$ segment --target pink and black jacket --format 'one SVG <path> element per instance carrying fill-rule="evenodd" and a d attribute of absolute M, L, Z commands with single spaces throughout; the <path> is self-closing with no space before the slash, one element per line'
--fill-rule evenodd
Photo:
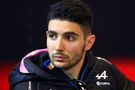
<path fill-rule="evenodd" d="M 50 62 L 51 62 L 48 54 L 48 50 L 46 49 L 39 49 L 41 50 L 36 50 L 32 52 L 25 56 L 17 66 L 10 72 L 9 76 L 10 90 L 135 90 L 135 83 L 127 79 L 113 64 L 102 58 L 94 56 L 91 51 L 88 51 L 85 57 L 85 60 L 80 72 L 78 79 L 79 80 L 73 79 L 73 80 L 68 77 L 61 69 L 57 68 L 51 68 L 50 66 Z"/>

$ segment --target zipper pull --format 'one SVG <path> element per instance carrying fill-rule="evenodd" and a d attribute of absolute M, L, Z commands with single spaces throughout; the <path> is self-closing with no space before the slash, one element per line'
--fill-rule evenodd
<path fill-rule="evenodd" d="M 28 81 L 28 90 L 32 90 L 32 86 L 31 81 Z"/>
<path fill-rule="evenodd" d="M 73 81 L 76 85 L 77 86 L 77 90 L 86 90 L 86 85 L 83 81 L 79 80 L 73 79 Z"/>

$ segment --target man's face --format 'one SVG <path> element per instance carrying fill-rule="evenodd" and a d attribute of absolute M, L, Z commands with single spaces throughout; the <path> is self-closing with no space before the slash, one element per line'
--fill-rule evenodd
<path fill-rule="evenodd" d="M 84 40 L 84 35 L 83 33 L 80 25 L 74 22 L 72 22 L 64 20 L 54 19 L 56 20 L 51 20 L 48 25 L 47 38 L 47 46 L 50 58 L 53 65 L 58 68 L 67 69 L 72 67 L 80 62 L 81 59 L 82 61 L 82 57 L 85 56 L 85 46 L 86 40 Z"/>

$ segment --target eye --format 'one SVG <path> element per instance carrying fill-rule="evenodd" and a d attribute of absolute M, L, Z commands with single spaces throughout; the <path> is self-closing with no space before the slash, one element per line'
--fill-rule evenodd
<path fill-rule="evenodd" d="M 53 40 L 55 40 L 57 37 L 57 35 L 55 34 L 48 34 L 48 37 Z"/>
<path fill-rule="evenodd" d="M 71 35 L 65 35 L 66 40 L 72 41 L 75 40 L 75 36 Z"/>

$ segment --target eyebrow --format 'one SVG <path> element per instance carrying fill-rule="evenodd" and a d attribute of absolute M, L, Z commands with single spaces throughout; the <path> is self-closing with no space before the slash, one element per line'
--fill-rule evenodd
<path fill-rule="evenodd" d="M 56 32 L 51 30 L 47 30 L 49 31 L 45 31 L 49 34 L 50 33 L 55 34 L 59 34 Z"/>
<path fill-rule="evenodd" d="M 68 35 L 72 35 L 79 36 L 77 33 L 73 32 L 66 32 L 63 34 Z"/>
<path fill-rule="evenodd" d="M 70 32 L 65 32 L 62 34 L 67 35 L 71 35 L 80 36 L 76 33 L 71 31 L 72 32 L 68 31 Z M 58 33 L 52 30 L 48 30 L 47 33 L 58 34 Z"/>

